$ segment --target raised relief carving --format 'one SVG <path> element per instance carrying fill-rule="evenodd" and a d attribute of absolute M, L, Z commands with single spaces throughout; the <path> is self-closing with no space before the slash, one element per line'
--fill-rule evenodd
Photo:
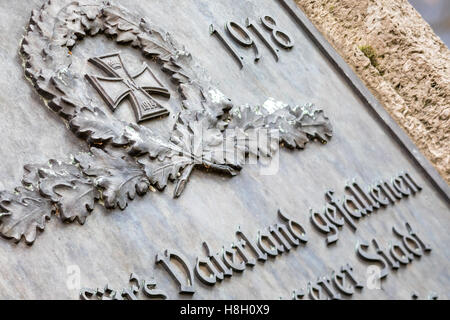
<path fill-rule="evenodd" d="M 179 287 L 179 293 L 188 294 L 195 294 L 194 279 L 194 273 L 193 268 L 191 268 L 187 259 L 181 254 L 167 249 L 164 253 L 159 253 L 156 258 L 156 263 L 161 264 L 177 283 Z M 180 269 L 173 262 L 172 264 L 172 259 L 178 262 L 178 263 L 183 269 L 186 279 L 183 278 L 177 270 Z"/>
<path fill-rule="evenodd" d="M 392 229 L 394 234 L 402 239 L 402 243 L 398 242 L 394 243 L 391 242 L 388 249 L 383 248 L 378 240 L 374 238 L 372 242 L 375 248 L 376 255 L 369 252 L 370 245 L 364 240 L 358 242 L 357 244 L 356 251 L 359 257 L 363 260 L 371 262 L 375 262 L 383 266 L 378 276 L 379 280 L 385 278 L 389 273 L 389 267 L 394 270 L 399 269 L 401 265 L 405 266 L 414 261 L 414 257 L 419 258 L 425 253 L 430 253 L 432 249 L 412 228 L 408 222 L 405 222 L 406 231 L 401 231 L 395 225 Z"/>
<path fill-rule="evenodd" d="M 40 10 L 34 10 L 21 45 L 20 53 L 24 62 L 25 74 L 49 107 L 67 121 L 70 130 L 86 142 L 91 149 L 90 153 L 77 155 L 68 161 L 55 162 L 50 165 L 35 165 L 33 169 L 37 173 L 32 180 L 27 173 L 23 181 L 24 188 L 18 188 L 16 193 L 0 192 L 2 235 L 19 241 L 24 237 L 29 245 L 35 241 L 37 229 L 43 230 L 46 222 L 56 211 L 64 222 L 84 222 L 96 204 L 101 203 L 107 207 L 124 209 L 136 195 L 144 195 L 151 188 L 164 189 L 170 181 L 176 182 L 174 197 L 181 195 L 193 170 L 197 168 L 209 171 L 220 171 L 233 176 L 242 169 L 247 156 L 254 153 L 258 156 L 270 156 L 280 145 L 290 148 L 303 149 L 309 141 L 325 142 L 333 135 L 330 122 L 323 111 L 312 105 L 292 106 L 270 100 L 263 106 L 236 106 L 217 89 L 212 86 L 204 70 L 196 64 L 192 56 L 168 34 L 143 19 L 138 20 L 120 7 L 107 2 L 93 0 L 71 3 L 63 8 L 58 1 L 47 1 Z M 108 53 L 89 60 L 106 75 L 77 74 L 71 67 L 77 43 L 87 36 L 93 37 L 102 33 L 119 44 L 134 48 L 159 67 L 177 88 L 171 95 L 147 65 L 136 75 L 130 75 L 119 54 Z M 169 113 L 156 99 L 157 96 L 171 98 L 179 93 L 180 106 L 175 125 L 162 134 L 137 123 Z M 130 100 L 136 114 L 135 123 L 127 123 L 104 111 L 104 105 L 95 105 L 85 92 L 92 92 L 92 85 L 102 97 L 107 107 L 115 111 L 126 98 Z M 265 18 L 265 28 L 286 39 L 270 19 Z M 264 133 L 268 145 L 256 145 L 258 140 Z M 275 130 L 280 136 L 269 134 Z M 59 169 L 63 166 L 68 174 Z M 258 251 L 259 247 L 248 244 Z"/>
<path fill-rule="evenodd" d="M 327 236 L 326 241 L 328 245 L 338 242 L 340 229 L 347 224 L 355 231 L 357 230 L 357 222 L 361 219 L 368 217 L 382 207 L 386 207 L 390 204 L 395 204 L 404 198 L 417 193 L 422 189 L 416 181 L 407 173 L 404 172 L 391 179 L 391 182 L 383 181 L 378 181 L 375 186 L 371 186 L 366 190 L 357 183 L 356 179 L 347 183 L 345 189 L 350 195 L 345 194 L 342 199 L 336 196 L 334 190 L 330 190 L 325 194 L 328 201 L 322 210 L 316 210 L 310 209 L 310 220 L 316 229 Z M 394 255 L 401 249 L 394 250 Z M 378 243 L 375 243 L 378 249 Z M 406 263 L 405 259 L 401 261 Z M 397 192 L 393 193 L 396 188 Z"/>
<path fill-rule="evenodd" d="M 207 243 L 203 241 L 203 245 L 206 252 L 206 256 L 198 257 L 192 267 L 187 258 L 173 251 L 166 250 L 157 255 L 157 264 L 161 264 L 173 279 L 179 287 L 179 293 L 185 293 L 194 294 L 196 290 L 193 274 L 202 283 L 209 286 L 214 286 L 218 283 L 230 278 L 236 273 L 243 273 L 248 267 L 252 268 L 256 266 L 258 260 L 261 264 L 266 262 L 269 256 L 274 258 L 294 248 L 306 243 L 308 239 L 305 229 L 300 223 L 289 218 L 280 210 L 278 212 L 279 218 L 285 223 L 272 225 L 259 232 L 256 240 L 252 237 L 247 236 L 239 227 L 236 233 L 237 239 L 230 244 L 222 246 L 222 250 L 214 254 Z M 171 260 L 178 262 L 177 264 L 171 262 Z M 176 272 L 181 269 L 182 272 Z M 269 242 L 269 246 L 265 243 Z"/>
<path fill-rule="evenodd" d="M 161 83 L 152 72 L 149 67 L 145 63 L 143 70 L 132 76 L 125 67 L 119 52 L 89 59 L 90 62 L 105 72 L 108 77 L 103 77 L 88 75 L 86 77 L 99 93 L 105 102 L 111 109 L 114 112 L 125 98 L 129 98 L 135 112 L 137 122 L 142 122 L 154 118 L 166 115 L 170 112 L 162 106 L 152 95 L 158 95 L 170 98 L 170 93 Z"/>
<path fill-rule="evenodd" d="M 280 48 L 286 50 L 291 50 L 294 46 L 293 37 L 278 27 L 277 22 L 271 15 L 265 15 L 260 18 L 260 25 L 248 17 L 245 22 L 245 27 L 239 23 L 234 21 L 227 22 L 225 25 L 225 29 L 227 33 L 236 43 L 245 48 L 249 48 L 252 47 L 255 53 L 254 62 L 257 63 L 262 57 L 259 47 L 251 33 L 247 30 L 252 30 L 254 34 L 258 37 L 271 52 L 278 63 L 279 59 Z M 241 69 L 245 67 L 245 59 L 232 44 L 227 39 L 223 33 L 214 24 L 210 24 L 210 34 L 216 36 L 222 43 L 239 65 Z M 272 38 L 272 42 L 264 35 L 271 32 Z M 266 32 L 263 31 L 261 25 L 265 28 Z"/>
<path fill-rule="evenodd" d="M 46 221 L 49 220 L 51 215 L 55 212 L 55 208 L 51 201 L 44 198 L 36 191 L 22 187 L 18 187 L 14 193 L 4 192 L 0 192 L 0 217 L 2 222 L 0 227 L 0 231 L 3 236 L 9 239 L 14 239 L 15 242 L 19 242 L 24 237 L 26 244 L 32 244 L 36 238 L 38 230 L 44 230 Z"/>
<path fill-rule="evenodd" d="M 307 289 L 297 289 L 293 291 L 293 300 L 302 300 L 306 296 L 306 292 L 308 293 L 308 297 L 312 300 L 341 300 L 342 296 L 341 293 L 349 297 L 351 297 L 355 293 L 356 289 L 361 290 L 364 288 L 363 284 L 357 279 L 352 265 L 347 264 L 339 269 L 338 272 L 332 270 L 331 276 L 323 276 L 318 278 L 317 281 L 309 281 L 307 285 Z"/>
<path fill-rule="evenodd" d="M 155 279 L 151 278 L 148 280 L 143 280 L 138 276 L 132 272 L 129 279 L 131 286 L 130 286 L 121 290 L 112 289 L 108 284 L 103 288 L 92 289 L 90 288 L 84 288 L 80 290 L 80 299 L 83 300 L 139 300 L 144 294 L 149 299 L 156 299 L 163 300 L 167 299 L 167 294 L 163 291 L 157 288 L 157 283 Z"/>

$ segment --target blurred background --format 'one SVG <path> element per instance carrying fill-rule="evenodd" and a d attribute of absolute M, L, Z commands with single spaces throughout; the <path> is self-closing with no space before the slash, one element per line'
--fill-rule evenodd
<path fill-rule="evenodd" d="M 450 46 L 450 0 L 408 0 L 429 24 L 430 24 L 434 31 L 442 40 L 449 48 Z"/>

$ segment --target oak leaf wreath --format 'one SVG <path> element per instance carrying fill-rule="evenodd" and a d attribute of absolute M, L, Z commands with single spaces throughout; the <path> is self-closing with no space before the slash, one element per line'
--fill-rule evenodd
<path fill-rule="evenodd" d="M 249 131 L 276 130 L 280 136 L 265 147 L 259 146 L 258 155 L 269 156 L 276 151 L 273 142 L 289 148 L 303 149 L 310 140 L 328 141 L 332 133 L 330 122 L 323 112 L 312 105 L 292 106 L 281 104 L 274 111 L 261 106 L 235 106 L 217 89 L 211 85 L 206 73 L 185 49 L 177 44 L 173 38 L 144 19 L 137 19 L 122 8 L 109 2 L 82 4 L 74 2 L 62 8 L 58 7 L 58 1 L 49 0 L 38 10 L 33 10 L 20 50 L 24 65 L 25 73 L 47 106 L 60 115 L 72 132 L 87 142 L 90 151 L 73 156 L 67 161 L 51 160 L 45 165 L 26 165 L 22 185 L 12 192 L 0 190 L 0 235 L 18 242 L 23 238 L 28 245 L 35 241 L 38 230 L 43 230 L 48 219 L 55 215 L 64 222 L 84 223 L 96 204 L 100 204 L 109 209 L 119 208 L 124 210 L 130 200 L 151 190 L 163 190 L 171 180 L 175 183 L 175 197 L 181 196 L 193 168 L 199 168 L 235 175 L 241 170 L 247 156 L 254 151 L 248 148 L 252 141 L 240 144 L 239 139 L 253 139 Z M 83 76 L 72 71 L 72 53 L 78 41 L 101 33 L 118 43 L 140 50 L 146 58 L 155 61 L 177 86 L 182 102 L 174 127 L 165 134 L 140 125 L 124 122 L 105 112 L 84 94 L 86 83 Z M 195 145 L 195 138 L 202 135 L 200 147 Z"/>

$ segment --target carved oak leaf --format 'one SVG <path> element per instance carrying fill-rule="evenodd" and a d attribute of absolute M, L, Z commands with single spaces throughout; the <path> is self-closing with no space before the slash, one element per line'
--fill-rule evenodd
<path fill-rule="evenodd" d="M 91 13 L 85 11 L 85 13 L 81 18 L 81 22 L 82 24 L 86 29 L 90 36 L 94 36 L 103 31 L 105 27 L 103 22 L 99 16 L 99 11 L 98 7 L 90 7 L 93 8 Z"/>
<path fill-rule="evenodd" d="M 216 128 L 210 128 L 210 120 L 203 112 L 188 120 L 183 120 L 188 124 L 188 128 L 192 131 L 194 138 L 194 148 L 196 157 L 199 159 L 199 164 L 208 169 L 212 169 L 221 172 L 232 175 L 236 175 L 237 171 L 242 169 L 247 152 L 248 152 L 247 145 L 248 136 L 240 129 L 224 132 Z"/>
<path fill-rule="evenodd" d="M 24 174 L 22 180 L 22 184 L 27 187 L 31 189 L 38 190 L 39 180 L 40 179 L 39 175 L 39 171 L 40 165 L 35 165 L 29 164 L 24 166 L 25 173 Z"/>
<path fill-rule="evenodd" d="M 146 174 L 149 178 L 151 184 L 155 186 L 159 190 L 163 190 L 167 185 L 169 181 L 179 180 L 178 181 L 175 193 L 174 191 L 174 196 L 177 197 L 181 194 L 184 188 L 184 185 L 193 169 L 194 163 L 193 159 L 185 156 L 171 156 L 173 157 L 168 157 L 161 161 L 158 160 L 152 161 L 146 157 L 138 162 L 144 165 Z M 190 167 L 184 172 L 182 176 L 181 173 L 186 167 Z"/>
<path fill-rule="evenodd" d="M 222 143 L 213 148 L 211 148 L 214 162 L 232 165 L 240 169 L 244 166 L 246 158 L 250 155 L 257 158 L 262 157 L 271 157 L 278 149 L 279 143 L 278 134 L 263 126 L 258 128 L 252 128 L 245 130 L 245 131 L 239 128 L 227 129 L 223 134 L 223 139 Z M 216 156 L 222 153 L 224 161 Z"/>
<path fill-rule="evenodd" d="M 54 189 L 59 186 L 71 187 L 73 182 L 77 180 L 83 180 L 81 171 L 76 166 L 69 164 L 60 162 L 53 159 L 49 161 L 49 165 L 45 167 L 43 166 L 37 168 L 38 185 L 34 187 L 38 187 L 40 193 L 44 196 L 50 198 L 53 202 L 57 202 L 61 196 Z M 24 182 L 32 180 L 27 177 L 27 172 L 24 176 Z M 32 172 L 34 178 L 36 175 L 36 166 L 34 166 Z M 30 168 L 30 166 L 26 166 L 26 170 Z"/>
<path fill-rule="evenodd" d="M 51 109 L 56 112 L 62 117 L 67 120 L 70 120 L 75 114 L 76 110 L 80 109 L 80 103 L 67 98 L 68 97 L 58 97 L 48 102 L 48 104 Z"/>
<path fill-rule="evenodd" d="M 56 204 L 62 221 L 67 222 L 72 222 L 76 220 L 81 224 L 84 224 L 87 218 L 94 208 L 95 199 L 98 198 L 98 192 L 91 180 L 84 177 L 80 169 L 76 166 L 72 164 L 64 163 L 54 160 L 50 160 L 48 166 L 25 166 L 26 172 L 23 179 L 24 185 L 31 185 L 35 188 L 38 188 L 41 195 L 48 198 Z"/>
<path fill-rule="evenodd" d="M 263 127 L 265 124 L 265 119 L 262 113 L 259 108 L 253 108 L 247 105 L 232 109 L 231 113 L 230 111 L 232 119 L 228 127 L 229 129 L 239 128 L 245 131 L 249 129 L 253 129 Z"/>
<path fill-rule="evenodd" d="M 19 186 L 14 194 L 4 192 L 0 194 L 0 209 L 5 212 L 0 214 L 0 234 L 9 239 L 11 238 L 18 242 L 24 237 L 27 244 L 31 245 L 35 241 L 37 234 L 37 229 L 44 231 L 46 221 L 50 219 L 51 215 L 55 212 L 55 208 L 50 200 L 42 198 L 37 192 Z"/>
<path fill-rule="evenodd" d="M 223 119 L 224 115 L 229 112 L 229 111 L 233 106 L 231 99 L 227 98 L 219 89 L 211 87 L 210 86 L 208 90 L 201 90 L 202 95 L 204 99 L 201 104 L 203 108 L 209 117 L 212 125 L 214 123 L 217 129 L 224 130 L 227 124 Z"/>
<path fill-rule="evenodd" d="M 140 35 L 139 34 L 138 39 L 140 42 L 142 47 L 142 51 L 144 55 L 150 57 L 154 57 L 158 56 L 162 61 L 169 61 L 169 59 L 172 54 L 172 53 L 169 48 L 168 48 L 157 41 L 153 38 L 150 38 L 146 36 Z"/>
<path fill-rule="evenodd" d="M 291 112 L 297 117 L 297 124 L 300 130 L 306 133 L 311 137 L 318 138 L 324 142 L 329 140 L 332 135 L 333 131 L 331 124 L 328 117 L 326 117 L 323 110 L 319 109 L 312 104 L 308 104 L 308 105 L 298 108 Z"/>
<path fill-rule="evenodd" d="M 78 39 L 83 39 L 86 35 L 84 28 L 81 22 L 81 18 L 80 13 L 76 11 L 74 7 L 69 5 L 63 14 L 65 18 L 60 19 L 56 24 L 61 33 L 61 38 L 63 39 L 61 45 L 66 45 L 69 49 L 73 47 Z"/>
<path fill-rule="evenodd" d="M 252 155 L 256 157 L 264 156 L 267 157 L 271 157 L 275 153 L 278 148 L 279 140 L 279 134 L 266 125 L 267 119 L 267 112 L 265 115 L 260 106 L 252 107 L 248 105 L 234 108 L 230 113 L 231 119 L 228 125 L 228 129 L 225 133 L 235 139 L 236 143 L 236 149 L 246 155 Z"/>
<path fill-rule="evenodd" d="M 71 187 L 67 187 L 63 185 L 57 186 L 56 185 L 55 190 L 61 197 L 57 204 L 58 210 L 61 218 L 63 222 L 71 222 L 78 221 L 79 224 L 83 225 L 90 214 L 94 209 L 95 201 L 100 195 L 97 189 L 93 186 L 92 182 L 85 182 L 78 180 L 73 182 Z"/>
<path fill-rule="evenodd" d="M 99 6 L 87 5 L 83 5 L 85 6 L 80 6 L 80 13 L 85 16 L 88 20 L 95 20 L 98 16 L 102 14 L 101 11 L 101 7 Z"/>
<path fill-rule="evenodd" d="M 264 128 L 268 130 L 277 130 L 279 137 L 280 143 L 289 148 L 304 148 L 309 141 L 315 138 L 319 138 L 322 142 L 326 142 L 332 134 L 332 128 L 329 119 L 324 115 L 323 111 L 311 105 L 293 108 L 287 105 L 283 106 L 273 111 L 269 111 L 263 107 L 252 108 L 246 105 L 236 108 L 231 111 L 232 118 L 229 125 L 230 129 L 243 128 L 251 128 L 253 129 Z"/>
<path fill-rule="evenodd" d="M 175 189 L 175 197 L 179 196 L 182 192 L 186 182 L 195 165 L 195 156 L 192 152 L 192 133 L 186 128 L 175 128 L 173 137 L 168 141 L 152 136 L 148 130 L 141 130 L 146 134 L 145 143 L 135 145 L 150 155 L 138 162 L 143 165 L 147 176 L 152 184 L 161 191 L 166 187 L 169 181 L 179 180 Z"/>
<path fill-rule="evenodd" d="M 298 148 L 303 149 L 307 143 L 315 138 L 319 139 L 325 143 L 332 134 L 332 127 L 327 117 L 323 113 L 323 111 L 316 108 L 312 105 L 307 105 L 300 107 L 292 108 L 288 106 L 278 110 L 267 116 L 267 126 L 279 131 L 281 141 L 287 148 Z"/>
<path fill-rule="evenodd" d="M 183 190 L 186 182 L 195 164 L 195 157 L 192 151 L 191 141 L 193 133 L 178 127 L 178 131 L 175 129 L 173 137 L 163 137 L 156 134 L 151 130 L 145 127 L 136 125 L 130 125 L 126 130 L 125 135 L 131 144 L 130 154 L 140 156 L 148 154 L 149 158 L 140 159 L 139 163 L 143 165 L 147 176 L 152 184 L 159 190 L 164 190 L 169 181 L 179 180 L 175 192 L 175 197 L 179 196 Z M 187 167 L 189 168 L 183 171 Z"/>
<path fill-rule="evenodd" d="M 123 32 L 118 35 L 116 39 L 117 42 L 120 43 L 126 43 L 133 42 L 137 40 L 137 35 L 130 31 L 126 31 L 128 32 Z"/>
<path fill-rule="evenodd" d="M 179 153 L 183 150 L 178 146 L 170 142 L 170 137 L 164 137 L 157 134 L 150 129 L 146 127 L 134 124 L 131 124 L 125 128 L 124 137 L 130 142 L 131 146 L 129 153 L 134 156 L 141 156 L 147 154 L 152 158 L 158 158 L 162 160 L 167 156 L 172 153 Z"/>
<path fill-rule="evenodd" d="M 144 165 L 146 173 L 150 180 L 151 184 L 156 186 L 160 190 L 164 189 L 170 181 L 176 180 L 176 184 L 174 193 L 174 197 L 179 197 L 184 190 L 186 184 L 192 171 L 196 167 L 200 167 L 218 171 L 233 175 L 241 168 L 240 163 L 235 162 L 232 156 L 229 160 L 216 154 L 222 155 L 222 150 L 216 147 L 223 146 L 223 136 L 219 129 L 209 129 L 209 119 L 203 114 L 195 114 L 185 114 L 179 117 L 176 124 L 169 142 L 162 147 L 157 145 L 153 145 L 155 138 L 151 140 L 152 150 L 157 152 L 149 152 L 150 158 L 141 159 L 139 162 Z M 221 151 L 216 153 L 213 151 Z"/>
<path fill-rule="evenodd" d="M 168 62 L 174 57 L 174 53 L 172 40 L 168 34 L 156 29 L 155 26 L 151 25 L 147 20 L 143 18 L 140 23 L 140 27 L 144 30 L 144 33 L 138 35 L 138 39 L 141 45 L 143 54 L 150 57 L 158 57 L 158 59 L 164 62 Z"/>
<path fill-rule="evenodd" d="M 103 111 L 98 108 L 94 108 L 94 110 L 84 107 L 80 111 L 75 118 L 69 122 L 70 128 L 79 136 L 86 139 L 89 143 L 101 145 L 111 141 L 112 145 L 117 146 L 124 146 L 128 144 L 127 140 L 123 136 L 126 125 L 126 123 L 119 121 L 107 116 Z"/>
<path fill-rule="evenodd" d="M 232 136 L 231 141 L 227 139 L 223 132 L 217 128 L 211 127 L 211 120 L 206 111 L 198 113 L 181 114 L 175 128 L 175 134 L 171 139 L 178 145 L 182 145 L 184 149 L 190 149 L 190 155 L 195 161 L 195 165 L 209 170 L 213 170 L 230 175 L 236 175 L 237 171 L 241 170 L 243 163 L 242 161 L 245 157 L 245 153 L 237 154 L 235 149 L 236 143 L 236 139 Z"/>
<path fill-rule="evenodd" d="M 139 27 L 133 24 L 126 20 L 122 17 L 120 12 L 116 12 L 117 9 L 105 8 L 103 12 L 106 18 L 105 21 L 106 31 L 105 29 L 105 34 L 112 36 L 117 36 L 116 41 L 119 43 L 124 43 L 135 42 L 138 40 L 137 36 L 140 32 Z"/>
<path fill-rule="evenodd" d="M 136 162 L 133 158 L 117 152 L 109 151 L 108 152 L 95 148 L 91 149 L 92 156 L 87 154 L 80 154 L 74 158 L 79 163 L 82 170 L 86 175 L 94 178 L 94 184 L 102 190 L 102 197 L 106 208 L 111 209 L 118 207 L 123 210 L 127 207 L 128 199 L 133 200 L 137 194 L 141 196 L 147 193 L 150 184 L 141 165 Z"/>

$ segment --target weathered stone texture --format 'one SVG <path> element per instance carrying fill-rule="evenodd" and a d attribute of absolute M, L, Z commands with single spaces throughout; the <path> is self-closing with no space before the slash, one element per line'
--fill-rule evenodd
<path fill-rule="evenodd" d="M 405 0 L 298 0 L 298 4 L 315 25 L 351 66 L 393 117 L 434 165 L 449 184 L 450 181 L 450 51 L 411 5 Z"/>

